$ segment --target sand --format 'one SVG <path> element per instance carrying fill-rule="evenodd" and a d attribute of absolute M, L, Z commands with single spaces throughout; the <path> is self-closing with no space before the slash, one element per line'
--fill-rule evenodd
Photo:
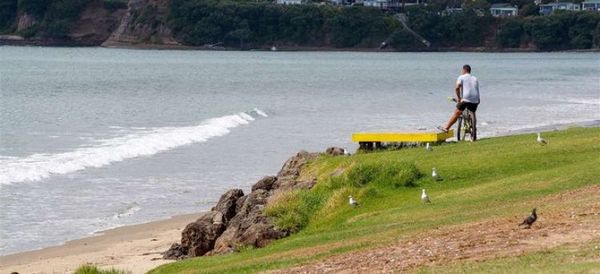
<path fill-rule="evenodd" d="M 122 227 L 104 231 L 101 234 L 86 238 L 70 241 L 62 245 L 0 257 L 0 273 L 18 272 L 22 274 L 27 273 L 70 273 L 83 264 L 94 264 L 101 268 L 109 268 L 114 267 L 118 269 L 130 271 L 134 273 L 143 273 L 155 267 L 173 261 L 161 259 L 162 255 L 160 253 L 168 249 L 172 243 L 180 240 L 181 230 L 189 223 L 198 218 L 200 214 L 190 214 L 173 217 L 169 219 L 142 224 Z"/>

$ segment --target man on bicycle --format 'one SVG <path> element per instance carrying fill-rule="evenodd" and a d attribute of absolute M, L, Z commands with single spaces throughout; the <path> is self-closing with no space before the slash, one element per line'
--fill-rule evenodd
<path fill-rule="evenodd" d="M 480 102 L 479 88 L 479 84 L 477 78 L 471 75 L 471 67 L 468 65 L 464 65 L 462 69 L 462 73 L 457 80 L 455 89 L 457 100 L 456 99 L 457 104 L 454 112 L 445 126 L 438 128 L 447 133 L 465 109 L 465 108 L 472 112 L 475 119 L 475 113 Z"/>

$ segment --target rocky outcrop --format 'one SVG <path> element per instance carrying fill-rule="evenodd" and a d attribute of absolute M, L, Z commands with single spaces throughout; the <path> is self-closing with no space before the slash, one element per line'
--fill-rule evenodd
<path fill-rule="evenodd" d="M 302 151 L 287 160 L 276 176 L 266 176 L 253 185 L 251 193 L 245 196 L 241 189 L 230 190 L 222 195 L 217 205 L 194 222 L 186 226 L 182 233 L 181 244 L 173 244 L 169 250 L 164 253 L 164 259 L 178 259 L 197 256 L 221 254 L 235 251 L 242 247 L 264 247 L 272 241 L 288 236 L 289 232 L 278 229 L 264 213 L 264 209 L 272 195 L 281 191 L 287 191 L 300 188 L 311 188 L 316 182 L 316 178 L 309 178 L 301 179 L 300 174 L 308 162 L 315 159 L 319 154 Z"/>
<path fill-rule="evenodd" d="M 81 13 L 80 17 L 70 33 L 69 37 L 79 45 L 92 46 L 96 46 L 101 44 L 108 39 L 111 34 L 119 25 L 121 19 L 127 11 L 127 9 L 116 9 L 113 11 L 105 9 L 103 0 L 92 0 Z"/>
<path fill-rule="evenodd" d="M 129 0 L 128 5 L 128 10 L 122 18 L 118 26 L 105 42 L 101 45 L 107 47 L 116 46 L 142 44 L 151 44 L 175 46 L 180 45 L 173 37 L 171 31 L 166 24 L 166 18 L 169 7 L 169 1 L 163 0 Z"/>
<path fill-rule="evenodd" d="M 37 23 L 38 21 L 35 17 L 25 12 L 20 12 L 18 16 L 17 23 L 17 32 L 21 31 L 30 27 Z"/>

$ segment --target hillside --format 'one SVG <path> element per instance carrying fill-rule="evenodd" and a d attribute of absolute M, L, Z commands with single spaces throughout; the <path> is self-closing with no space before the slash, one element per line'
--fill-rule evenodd
<path fill-rule="evenodd" d="M 543 133 L 549 144 L 544 146 L 537 144 L 533 134 L 484 139 L 474 143 L 465 142 L 435 146 L 432 152 L 420 148 L 332 157 L 322 156 L 312 161 L 301 171 L 300 178 L 318 178 L 313 188 L 288 192 L 273 199 L 264 210 L 281 229 L 299 231 L 290 237 L 278 240 L 263 248 L 238 248 L 237 252 L 226 255 L 191 258 L 159 267 L 150 273 L 234 273 L 272 270 L 289 273 L 322 272 L 363 272 L 368 271 L 389 272 L 393 270 L 424 272 L 499 272 L 587 272 L 600 267 L 600 232 L 600 178 L 600 128 L 575 128 L 567 130 Z M 524 229 L 517 226 L 533 207 L 537 207 L 540 220 L 530 229 Z M 432 204 L 422 204 L 419 197 L 423 187 L 431 198 Z M 429 175 L 434 166 L 444 179 L 436 182 Z M 360 206 L 353 208 L 347 204 L 348 194 L 360 201 Z"/>
<path fill-rule="evenodd" d="M 547 16 L 538 16 L 533 0 L 519 1 L 524 17 L 506 18 L 491 17 L 488 1 L 479 1 L 477 5 L 465 1 L 463 11 L 447 14 L 446 9 L 453 2 L 443 1 L 424 6 L 412 6 L 404 9 L 401 16 L 397 16 L 392 12 L 364 6 L 344 7 L 329 5 L 324 2 L 301 5 L 277 5 L 271 1 L 223 0 L 0 0 L 0 35 L 0 44 L 25 44 L 42 45 L 148 47 L 223 49 L 270 49 L 273 45 L 282 50 L 322 49 L 377 50 L 383 41 L 387 42 L 387 50 L 410 51 L 434 51 L 457 50 L 484 51 L 541 51 L 583 49 L 596 49 L 600 47 L 600 13 L 591 11 L 571 12 L 560 12 Z M 398 20 L 406 20 L 406 27 Z M 423 43 L 421 37 L 429 42 Z"/>

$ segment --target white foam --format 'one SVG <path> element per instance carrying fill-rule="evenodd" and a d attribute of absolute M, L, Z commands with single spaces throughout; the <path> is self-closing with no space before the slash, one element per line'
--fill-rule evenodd
<path fill-rule="evenodd" d="M 268 115 L 263 111 L 257 108 L 254 108 L 253 111 L 257 114 L 263 117 L 268 117 Z"/>
<path fill-rule="evenodd" d="M 137 202 L 134 202 L 129 204 L 118 212 L 113 216 L 113 219 L 119 219 L 125 217 L 130 216 L 134 214 L 141 209 L 141 208 Z"/>
<path fill-rule="evenodd" d="M 251 116 L 238 114 L 209 119 L 196 126 L 182 127 L 170 127 L 156 128 L 151 131 L 102 140 L 94 140 L 90 146 L 78 148 L 69 152 L 54 154 L 39 153 L 24 157 L 14 158 L 0 157 L 0 186 L 12 183 L 31 181 L 39 181 L 56 174 L 65 174 L 93 167 L 100 167 L 128 159 L 143 156 L 148 156 L 182 146 L 205 141 L 211 138 L 226 135 L 232 129 L 246 124 L 255 119 Z"/>

